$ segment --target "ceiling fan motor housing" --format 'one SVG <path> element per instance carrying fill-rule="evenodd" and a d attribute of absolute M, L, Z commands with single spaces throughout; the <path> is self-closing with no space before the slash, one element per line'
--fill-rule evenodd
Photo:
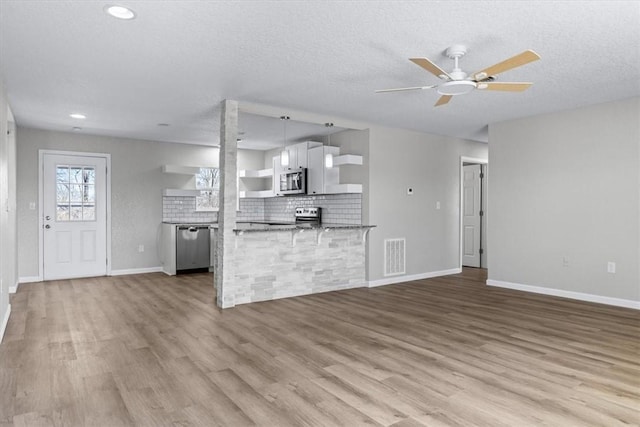
<path fill-rule="evenodd" d="M 475 82 L 467 80 L 455 80 L 440 84 L 437 89 L 438 93 L 445 95 L 460 95 L 468 93 L 472 91 L 477 87 Z"/>

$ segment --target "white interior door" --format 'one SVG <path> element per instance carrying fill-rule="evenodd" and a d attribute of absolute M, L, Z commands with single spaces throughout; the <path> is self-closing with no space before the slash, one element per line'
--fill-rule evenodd
<path fill-rule="evenodd" d="M 107 212 L 106 158 L 101 157 L 49 154 L 43 154 L 43 280 L 81 277 L 104 276 L 107 271 L 107 244 L 106 240 Z"/>
<path fill-rule="evenodd" d="M 481 217 L 480 213 L 481 207 L 481 182 L 480 178 L 481 170 L 481 165 L 476 164 L 463 166 L 463 239 L 463 248 L 462 265 L 472 267 L 480 267 L 480 260 Z"/>

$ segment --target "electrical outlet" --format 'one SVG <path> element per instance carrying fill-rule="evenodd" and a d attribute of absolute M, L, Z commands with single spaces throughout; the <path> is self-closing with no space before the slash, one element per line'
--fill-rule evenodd
<path fill-rule="evenodd" d="M 566 256 L 565 255 L 562 259 L 563 265 L 563 267 L 569 267 L 569 258 Z"/>
<path fill-rule="evenodd" d="M 36 203 L 34 202 L 29 202 L 29 210 L 35 210 L 36 208 Z"/>
<path fill-rule="evenodd" d="M 439 210 L 441 209 L 441 205 L 440 201 L 437 201 L 436 204 L 436 209 Z"/>
<path fill-rule="evenodd" d="M 616 263 L 614 262 L 609 261 L 607 264 L 607 272 L 613 274 L 617 273 L 616 272 Z"/>
<path fill-rule="evenodd" d="M 138 252 L 140 253 L 144 252 L 144 245 L 140 244 L 138 247 Z"/>

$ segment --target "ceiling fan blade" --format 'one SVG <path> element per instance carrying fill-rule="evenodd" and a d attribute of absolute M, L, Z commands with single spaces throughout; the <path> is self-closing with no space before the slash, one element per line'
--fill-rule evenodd
<path fill-rule="evenodd" d="M 435 87 L 438 85 L 433 85 L 429 86 L 413 87 L 398 88 L 390 89 L 376 90 L 375 93 L 393 92 L 402 91 L 419 90 L 430 89 Z"/>
<path fill-rule="evenodd" d="M 453 96 L 454 95 L 444 95 L 440 97 L 434 106 L 438 106 L 446 104 L 450 101 Z"/>
<path fill-rule="evenodd" d="M 443 79 L 447 79 L 452 80 L 450 75 L 428 59 L 426 58 L 408 58 L 413 62 L 431 73 L 437 77 Z"/>
<path fill-rule="evenodd" d="M 540 56 L 532 50 L 527 50 L 508 59 L 489 67 L 473 74 L 473 79 L 477 81 L 506 71 L 526 64 L 534 61 L 540 59 Z"/>
<path fill-rule="evenodd" d="M 505 91 L 520 92 L 525 90 L 529 88 L 533 83 L 527 82 L 490 82 L 482 83 L 483 82 L 477 84 L 477 89 L 482 90 L 490 90 Z"/>

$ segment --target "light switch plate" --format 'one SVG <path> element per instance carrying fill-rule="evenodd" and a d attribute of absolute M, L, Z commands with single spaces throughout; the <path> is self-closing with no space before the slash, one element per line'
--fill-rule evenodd
<path fill-rule="evenodd" d="M 607 263 L 607 272 L 612 274 L 616 273 L 616 263 L 611 261 Z"/>

